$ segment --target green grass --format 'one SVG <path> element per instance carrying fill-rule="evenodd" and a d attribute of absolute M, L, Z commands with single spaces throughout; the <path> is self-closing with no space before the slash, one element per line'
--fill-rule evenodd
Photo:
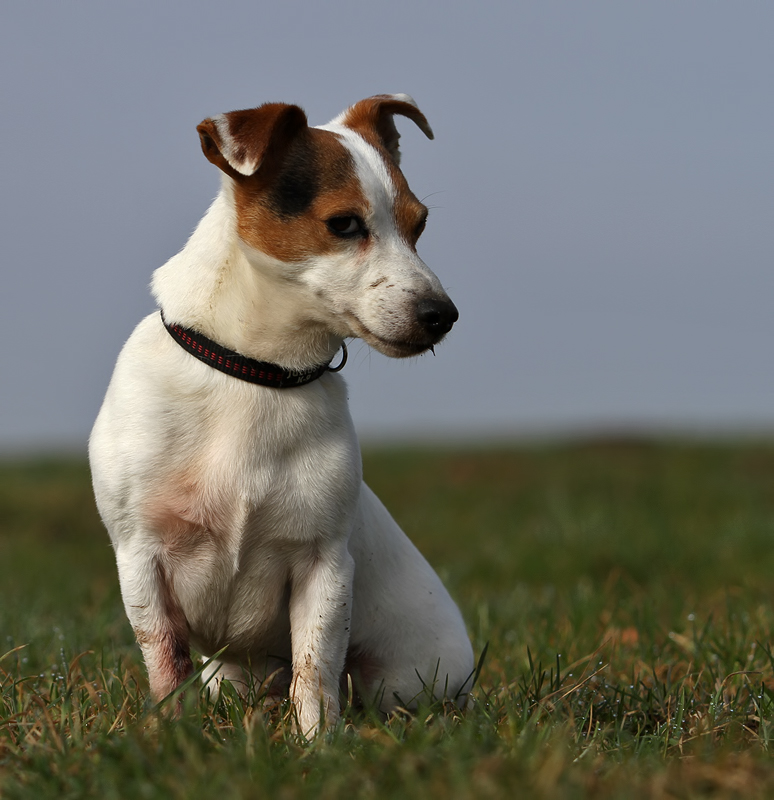
<path fill-rule="evenodd" d="M 774 445 L 604 441 L 585 444 L 478 450 L 375 450 L 365 453 L 366 478 L 445 580 L 463 610 L 477 654 L 488 646 L 472 707 L 464 713 L 436 704 L 384 721 L 347 708 L 338 729 L 311 744 L 297 741 L 287 721 L 289 708 L 258 700 L 248 705 L 228 691 L 215 706 L 189 690 L 181 717 L 173 723 L 155 711 L 148 700 L 146 675 L 122 610 L 111 549 L 95 511 L 85 463 L 52 460 L 0 465 L 0 798 L 370 797 L 469 798 L 774 797 L 774 610 Z"/>

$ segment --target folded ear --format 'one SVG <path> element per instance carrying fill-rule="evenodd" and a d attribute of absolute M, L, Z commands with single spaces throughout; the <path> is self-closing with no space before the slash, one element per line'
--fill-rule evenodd
<path fill-rule="evenodd" d="M 269 103 L 253 109 L 230 112 L 206 119 L 197 127 L 204 155 L 230 177 L 249 176 L 272 160 L 280 157 L 290 143 L 307 128 L 307 117 L 299 106 L 276 103 Z"/>
<path fill-rule="evenodd" d="M 348 108 L 336 121 L 358 132 L 367 139 L 375 136 L 380 144 L 386 149 L 395 163 L 400 164 L 399 134 L 395 126 L 393 118 L 396 114 L 404 116 L 414 121 L 430 140 L 435 137 L 426 118 L 408 94 L 382 94 L 365 99 Z"/>

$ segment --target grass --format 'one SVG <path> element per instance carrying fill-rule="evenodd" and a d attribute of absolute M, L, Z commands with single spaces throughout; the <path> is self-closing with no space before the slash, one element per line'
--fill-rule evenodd
<path fill-rule="evenodd" d="M 601 441 L 573 445 L 450 451 L 376 450 L 365 453 L 366 478 L 440 573 L 461 605 L 477 653 L 486 652 L 472 707 L 464 714 L 438 703 L 384 721 L 348 708 L 335 732 L 313 743 L 298 742 L 287 722 L 288 708 L 258 698 L 247 704 L 227 690 L 215 706 L 189 690 L 180 719 L 170 723 L 148 701 L 146 675 L 122 610 L 111 549 L 95 511 L 85 463 L 50 460 L 0 465 L 0 798 L 188 798 L 200 796 L 290 798 L 386 797 L 525 798 L 774 797 L 774 610 L 774 445 L 722 445 L 650 441 Z"/>

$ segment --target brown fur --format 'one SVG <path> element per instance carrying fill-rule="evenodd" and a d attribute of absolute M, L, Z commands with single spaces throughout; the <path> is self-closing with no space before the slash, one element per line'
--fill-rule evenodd
<path fill-rule="evenodd" d="M 325 223 L 332 217 L 354 215 L 366 220 L 370 208 L 360 189 L 350 154 L 334 133 L 307 127 L 305 114 L 299 107 L 282 104 L 266 104 L 258 108 L 232 112 L 222 116 L 229 126 L 232 159 L 254 161 L 258 166 L 253 175 L 244 176 L 232 167 L 221 152 L 224 148 L 216 122 L 209 118 L 197 127 L 205 156 L 234 180 L 238 233 L 245 242 L 283 262 L 291 263 L 330 253 L 353 243 L 332 237 Z M 413 194 L 399 168 L 398 134 L 393 121 L 393 114 L 401 114 L 414 120 L 428 135 L 432 135 L 425 116 L 410 103 L 378 96 L 357 103 L 345 115 L 343 122 L 380 152 L 397 192 L 393 213 L 398 230 L 409 245 L 415 248 L 428 210 Z"/>
<path fill-rule="evenodd" d="M 381 99 L 377 96 L 359 102 L 350 108 L 344 116 L 343 124 L 358 133 L 381 154 L 396 190 L 396 198 L 393 213 L 399 232 L 408 244 L 415 247 L 422 230 L 421 224 L 427 215 L 427 208 L 415 197 L 399 167 L 400 160 L 398 146 L 399 135 L 392 119 L 393 114 L 400 114 L 413 120 L 426 134 L 430 130 L 427 120 L 422 113 L 411 104 L 389 98 Z"/>
<path fill-rule="evenodd" d="M 271 169 L 273 159 L 280 159 L 286 143 L 291 141 L 296 131 L 306 128 L 307 122 L 305 114 L 298 106 L 279 103 L 267 103 L 258 108 L 231 112 L 222 116 L 228 121 L 229 130 L 234 146 L 232 157 L 238 161 L 248 159 L 260 165 Z M 215 120 L 207 118 L 197 127 L 200 137 L 202 149 L 207 158 L 232 178 L 237 179 L 242 175 L 230 165 L 223 154 L 223 145 Z"/>
<path fill-rule="evenodd" d="M 423 113 L 411 103 L 396 99 L 389 95 L 377 95 L 358 102 L 347 110 L 344 116 L 344 124 L 361 135 L 371 144 L 385 149 L 396 166 L 400 164 L 400 155 L 398 147 L 399 135 L 393 121 L 393 114 L 405 116 L 414 121 L 427 136 L 432 139 L 433 135 L 428 122 Z"/>
<path fill-rule="evenodd" d="M 325 223 L 333 216 L 356 215 L 365 219 L 370 211 L 368 202 L 361 191 L 349 153 L 334 133 L 309 128 L 302 136 L 297 137 L 287 155 L 302 158 L 314 165 L 316 183 L 320 188 L 312 199 L 308 211 L 296 216 L 284 217 L 272 207 L 272 190 L 282 171 L 277 169 L 264 173 L 263 168 L 255 175 L 235 181 L 235 200 L 237 212 L 237 226 L 240 237 L 255 248 L 284 262 L 298 262 L 308 258 L 330 253 L 341 247 L 351 247 L 352 243 L 332 236 Z"/>

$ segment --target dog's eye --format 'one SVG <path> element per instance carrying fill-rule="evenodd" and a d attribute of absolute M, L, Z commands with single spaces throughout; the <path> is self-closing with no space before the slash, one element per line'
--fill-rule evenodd
<path fill-rule="evenodd" d="M 335 235 L 344 238 L 350 238 L 365 235 L 366 231 L 364 224 L 357 216 L 339 216 L 333 217 L 327 221 L 327 228 Z"/>
<path fill-rule="evenodd" d="M 425 229 L 427 221 L 427 217 L 425 215 L 417 225 L 415 229 L 415 237 L 418 239 L 422 234 Z"/>

